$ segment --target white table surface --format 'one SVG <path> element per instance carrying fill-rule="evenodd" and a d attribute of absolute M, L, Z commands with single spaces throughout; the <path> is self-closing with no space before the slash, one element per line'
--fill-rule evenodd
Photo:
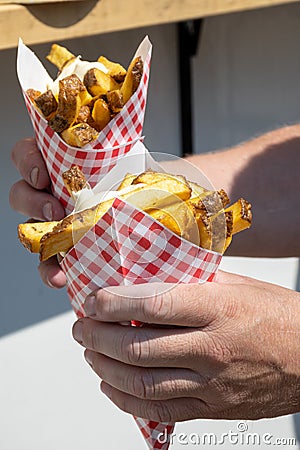
<path fill-rule="evenodd" d="M 0 339 L 1 382 L 0 387 L 0 450 L 77 450 L 116 449 L 128 450 L 145 449 L 146 447 L 138 429 L 130 416 L 118 410 L 99 390 L 99 380 L 82 358 L 82 348 L 71 338 L 71 327 L 74 320 L 74 314 L 69 312 Z M 176 429 L 177 434 L 181 432 L 188 434 L 193 433 L 216 432 L 218 436 L 231 430 L 236 433 L 237 422 L 221 421 L 192 421 L 179 424 Z M 277 437 L 295 437 L 291 416 L 268 421 L 248 422 L 248 432 L 270 433 Z M 172 449 L 193 449 L 201 447 L 191 443 L 183 446 L 176 437 Z M 232 449 L 245 447 L 227 444 L 219 448 Z M 270 446 L 259 445 L 244 448 L 270 449 Z M 283 447 L 287 449 L 294 449 L 299 447 L 294 445 Z M 208 445 L 200 448 L 209 450 L 213 447 Z"/>

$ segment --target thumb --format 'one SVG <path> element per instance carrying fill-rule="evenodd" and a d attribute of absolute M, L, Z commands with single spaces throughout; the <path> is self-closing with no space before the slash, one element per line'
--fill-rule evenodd
<path fill-rule="evenodd" d="M 152 295 L 149 295 L 149 286 L 140 285 L 130 286 L 130 296 L 125 288 L 118 287 L 113 290 L 100 289 L 88 297 L 84 305 L 86 314 L 96 320 L 108 322 L 124 322 L 133 320 L 151 324 L 192 327 L 202 327 L 206 326 L 218 318 L 219 314 L 219 310 L 218 306 L 224 299 L 227 295 L 228 288 L 224 290 L 220 282 L 210 282 L 201 284 L 182 284 L 174 285 L 167 291 L 163 292 L 158 288 L 161 286 L 165 288 L 164 284 L 156 284 L 155 289 L 152 285 Z M 133 296 L 133 291 L 138 294 Z"/>

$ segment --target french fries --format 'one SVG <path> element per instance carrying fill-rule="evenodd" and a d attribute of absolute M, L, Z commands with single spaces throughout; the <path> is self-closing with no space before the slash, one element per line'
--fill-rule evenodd
<path fill-rule="evenodd" d="M 97 138 L 99 133 L 121 110 L 137 89 L 143 73 L 143 60 L 139 57 L 134 59 L 127 70 L 121 65 L 111 61 L 103 56 L 99 57 L 97 62 L 92 64 L 81 61 L 67 49 L 57 44 L 53 44 L 47 58 L 60 71 L 58 80 L 59 88 L 57 93 L 50 88 L 45 92 L 40 92 L 33 89 L 27 89 L 27 94 L 31 101 L 48 122 L 49 126 L 58 133 L 67 144 L 80 148 Z M 69 74 L 73 64 L 75 73 Z"/>
<path fill-rule="evenodd" d="M 118 84 L 111 76 L 96 68 L 91 68 L 93 69 L 88 70 L 84 77 L 84 83 L 86 87 L 90 94 L 94 97 L 104 95 L 109 91 L 117 89 L 119 86 Z"/>
<path fill-rule="evenodd" d="M 119 82 L 119 83 L 124 81 L 126 74 L 126 69 L 121 65 L 108 60 L 108 59 L 103 56 L 99 56 L 98 61 L 99 62 L 105 66 L 108 71 L 108 73 L 115 81 Z"/>
<path fill-rule="evenodd" d="M 51 127 L 58 133 L 60 133 L 72 126 L 76 120 L 79 114 L 81 106 L 80 92 L 85 90 L 85 88 L 76 75 L 72 75 L 59 81 L 59 87 L 58 102 L 57 109 L 53 117 L 48 122 Z"/>
<path fill-rule="evenodd" d="M 132 62 L 129 67 L 127 72 L 123 83 L 120 89 L 120 90 L 122 94 L 124 103 L 126 103 L 134 92 L 136 91 L 141 79 L 142 74 L 143 70 L 143 63 L 140 57 L 136 57 Z"/>
<path fill-rule="evenodd" d="M 108 124 L 111 118 L 111 112 L 108 105 L 105 101 L 104 99 L 100 98 L 99 99 L 98 98 L 94 104 L 94 106 L 92 112 L 92 118 L 97 128 L 101 130 L 102 129 Z"/>
<path fill-rule="evenodd" d="M 35 222 L 29 221 L 25 223 L 18 226 L 18 236 L 24 247 L 28 249 L 31 253 L 39 253 L 40 249 L 40 240 L 46 233 L 51 232 L 58 223 L 59 222 Z"/>
<path fill-rule="evenodd" d="M 66 188 L 70 196 L 73 197 L 76 193 L 80 191 L 86 187 L 89 187 L 87 180 L 85 178 L 83 173 L 77 165 L 73 166 L 67 171 L 62 174 L 63 181 Z"/>
<path fill-rule="evenodd" d="M 34 99 L 36 105 L 40 110 L 47 120 L 50 120 L 52 114 L 57 110 L 58 104 L 56 99 L 51 90 L 49 90 L 42 94 L 41 94 Z"/>
<path fill-rule="evenodd" d="M 87 123 L 79 123 L 63 131 L 62 131 L 61 135 L 65 142 L 72 146 L 77 147 L 81 147 L 85 145 L 96 138 L 98 134 L 96 130 Z"/>
<path fill-rule="evenodd" d="M 51 47 L 50 53 L 46 56 L 47 60 L 51 62 L 54 65 L 60 70 L 64 67 L 67 63 L 75 58 L 75 55 L 74 55 L 66 48 L 57 44 L 53 44 Z"/>
<path fill-rule="evenodd" d="M 250 203 L 242 198 L 232 205 L 227 207 L 229 200 L 225 191 L 209 191 L 194 183 L 189 183 L 184 177 L 150 171 L 147 171 L 139 175 L 127 174 L 117 189 L 118 196 L 146 213 L 176 234 L 203 248 L 223 253 L 229 246 L 233 235 L 251 226 L 252 216 Z M 112 205 L 115 197 L 111 197 L 90 208 L 71 214 L 59 222 L 29 223 L 19 225 L 18 232 L 19 238 L 22 243 L 29 251 L 40 254 L 40 260 L 44 261 L 57 254 L 67 252 L 93 227 Z M 63 174 L 63 181 L 71 196 L 88 185 L 79 167 L 75 166 Z"/>

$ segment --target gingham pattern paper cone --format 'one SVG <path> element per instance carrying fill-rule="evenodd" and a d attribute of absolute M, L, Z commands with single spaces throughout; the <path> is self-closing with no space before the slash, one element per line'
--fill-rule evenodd
<path fill-rule="evenodd" d="M 87 295 L 97 288 L 102 288 L 110 286 L 131 285 L 154 282 L 175 283 L 198 283 L 206 281 L 212 281 L 221 260 L 221 254 L 205 250 L 179 237 L 146 214 L 123 200 L 116 198 L 113 203 L 111 208 L 107 211 L 93 228 L 89 230 L 61 261 L 61 266 L 67 277 L 68 292 L 72 306 L 79 317 L 84 315 L 83 304 Z M 160 423 L 137 418 L 135 419 L 150 449 L 167 449 L 170 445 L 157 437 L 166 429 L 169 436 L 175 425 Z"/>
<path fill-rule="evenodd" d="M 151 421 L 135 417 L 134 418 L 150 450 L 155 449 L 167 450 L 170 444 L 168 439 L 174 430 L 175 424 L 171 423 Z"/>
<path fill-rule="evenodd" d="M 52 81 L 44 68 L 33 52 L 20 41 L 18 49 L 17 70 L 25 101 L 33 126 L 38 146 L 42 153 L 52 182 L 53 193 L 61 201 L 68 214 L 75 207 L 62 182 L 62 173 L 75 164 L 79 166 L 90 183 L 92 187 L 97 184 L 101 177 L 110 171 L 121 157 L 130 151 L 136 141 L 142 138 L 142 132 L 147 96 L 152 48 L 150 40 L 146 37 L 137 50 L 135 56 L 142 56 L 144 67 L 142 78 L 137 90 L 124 106 L 120 113 L 116 115 L 100 133 L 96 140 L 80 149 L 67 145 L 53 129 L 49 127 L 46 120 L 33 105 L 26 94 L 27 89 L 32 88 L 44 92 Z"/>

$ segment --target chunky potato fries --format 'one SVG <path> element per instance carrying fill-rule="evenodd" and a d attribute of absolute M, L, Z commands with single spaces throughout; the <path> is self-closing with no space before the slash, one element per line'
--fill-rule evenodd
<path fill-rule="evenodd" d="M 82 147 L 97 138 L 98 134 L 123 107 L 137 89 L 143 73 L 143 62 L 141 57 L 134 58 L 127 70 L 119 64 L 109 60 L 101 55 L 96 63 L 89 63 L 82 61 L 65 48 L 53 43 L 47 59 L 57 67 L 60 72 L 56 82 L 44 93 L 30 88 L 26 92 L 32 102 L 48 122 L 49 126 L 58 133 L 67 144 L 76 147 Z"/>
<path fill-rule="evenodd" d="M 146 171 L 139 175 L 127 174 L 117 189 L 117 195 L 147 213 L 176 234 L 203 248 L 223 253 L 229 246 L 234 234 L 250 227 L 252 219 L 251 206 L 247 201 L 241 198 L 229 207 L 229 199 L 225 191 L 209 191 L 198 185 L 187 181 L 184 177 L 150 171 Z M 40 260 L 44 261 L 56 254 L 66 252 L 75 245 L 86 232 L 95 225 L 111 206 L 115 197 L 103 201 L 90 208 L 72 214 L 58 222 L 44 222 L 20 224 L 18 228 L 19 239 L 28 250 L 34 253 L 40 253 Z M 62 176 L 68 192 L 72 195 L 88 185 L 79 168 L 74 166 Z"/>

